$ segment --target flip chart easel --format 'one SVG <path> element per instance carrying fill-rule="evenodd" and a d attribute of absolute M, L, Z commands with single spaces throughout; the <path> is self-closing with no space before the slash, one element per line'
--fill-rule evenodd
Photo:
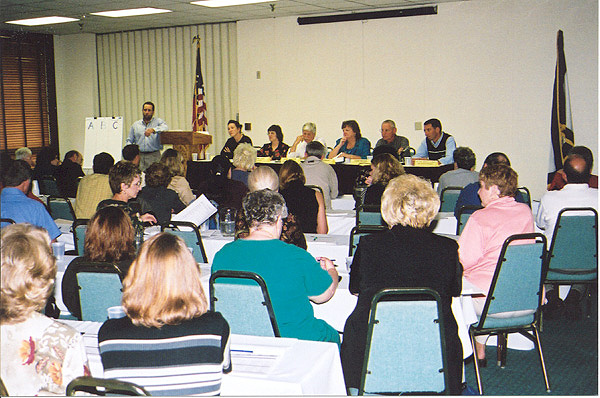
<path fill-rule="evenodd" d="M 121 160 L 122 145 L 123 139 L 123 117 L 86 117 L 85 121 L 84 157 L 84 161 L 83 168 L 92 168 L 94 156 L 101 152 L 106 152 L 112 155 L 116 162 Z"/>

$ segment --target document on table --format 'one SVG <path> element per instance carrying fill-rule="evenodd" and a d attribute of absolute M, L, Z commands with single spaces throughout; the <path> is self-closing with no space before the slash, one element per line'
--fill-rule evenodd
<path fill-rule="evenodd" d="M 171 218 L 172 221 L 188 221 L 193 223 L 198 227 L 217 211 L 217 208 L 212 205 L 205 195 L 202 195 L 192 202 L 183 210 L 177 214 L 174 214 Z M 186 228 L 187 227 L 180 227 L 181 230 L 186 230 Z M 191 230 L 188 227 L 187 230 Z"/>
<path fill-rule="evenodd" d="M 284 355 L 296 341 L 296 339 L 278 339 L 281 344 L 275 345 L 252 344 L 238 343 L 232 343 L 231 348 L 231 353 L 232 367 L 236 373 L 247 373 L 268 375 L 271 371 L 284 356 Z"/>

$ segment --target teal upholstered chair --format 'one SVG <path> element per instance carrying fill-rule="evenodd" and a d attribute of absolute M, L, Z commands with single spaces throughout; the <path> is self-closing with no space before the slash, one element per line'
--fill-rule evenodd
<path fill-rule="evenodd" d="M 363 225 L 386 225 L 385 221 L 383 221 L 381 214 L 381 209 L 379 205 L 362 205 L 357 207 L 356 212 L 356 226 Z"/>
<path fill-rule="evenodd" d="M 348 256 L 353 256 L 358 244 L 361 237 L 367 235 L 375 233 L 384 232 L 388 230 L 388 228 L 384 226 L 378 225 L 360 225 L 352 228 L 350 235 L 349 244 L 349 252 Z"/>
<path fill-rule="evenodd" d="M 187 246 L 193 248 L 193 252 L 192 253 L 197 263 L 208 263 L 208 261 L 204 246 L 203 246 L 201 234 L 198 226 L 191 222 L 179 221 L 169 221 L 161 226 L 161 230 L 172 234 L 181 237 Z"/>
<path fill-rule="evenodd" d="M 86 321 L 103 322 L 108 318 L 107 311 L 109 307 L 117 306 L 121 305 L 122 291 L 121 275 L 116 266 L 113 266 L 113 270 L 107 269 L 106 272 L 78 272 L 76 276 L 79 289 L 79 293 L 81 312 L 81 320 Z M 109 269 L 111 264 L 106 264 Z"/>
<path fill-rule="evenodd" d="M 440 207 L 439 212 L 453 212 L 455 208 L 458 198 L 463 187 L 457 187 L 451 186 L 443 189 L 440 195 Z"/>

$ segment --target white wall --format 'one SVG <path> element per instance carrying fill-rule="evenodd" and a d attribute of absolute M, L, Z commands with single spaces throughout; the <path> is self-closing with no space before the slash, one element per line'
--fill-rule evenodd
<path fill-rule="evenodd" d="M 341 134 L 341 120 L 357 119 L 364 135 L 374 144 L 379 137 L 380 122 L 389 117 L 396 121 L 400 134 L 407 136 L 413 147 L 418 147 L 424 132 L 415 130 L 415 123 L 434 116 L 441 120 L 445 131 L 455 136 L 458 144 L 471 147 L 477 155 L 477 170 L 489 152 L 498 151 L 506 152 L 520 176 L 520 184 L 528 186 L 536 200 L 544 193 L 549 158 L 552 91 L 556 58 L 556 32 L 563 29 L 576 144 L 591 147 L 597 160 L 598 136 L 598 3 L 594 0 L 568 2 L 561 0 L 480 0 L 468 2 L 439 4 L 437 15 L 303 26 L 298 25 L 295 18 L 279 18 L 238 22 L 238 74 L 240 121 L 253 123 L 249 134 L 255 144 L 267 143 L 266 128 L 273 123 L 282 125 L 286 142 L 291 144 L 305 121 L 314 121 L 330 147 Z"/>
<path fill-rule="evenodd" d="M 83 153 L 84 149 L 85 117 L 98 116 L 98 85 L 96 59 L 96 40 L 94 34 L 78 34 L 76 35 L 54 36 L 55 68 L 57 107 L 59 130 L 59 147 L 61 158 L 68 151 L 74 149 Z"/>

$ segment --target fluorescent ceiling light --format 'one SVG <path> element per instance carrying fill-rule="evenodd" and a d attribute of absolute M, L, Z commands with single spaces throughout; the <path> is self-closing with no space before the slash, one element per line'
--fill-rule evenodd
<path fill-rule="evenodd" d="M 238 5 L 250 4 L 266 2 L 274 2 L 278 0 L 202 0 L 191 2 L 191 4 L 204 6 L 209 7 L 222 7 Z"/>
<path fill-rule="evenodd" d="M 139 8 L 119 10 L 99 12 L 89 13 L 93 15 L 111 17 L 123 17 L 145 15 L 162 13 L 173 12 L 170 10 L 149 7 L 145 8 Z"/>
<path fill-rule="evenodd" d="M 78 19 L 65 17 L 53 16 L 48 17 L 43 17 L 27 19 L 20 20 L 8 21 L 5 23 L 32 26 L 63 23 L 69 22 L 78 21 Z"/>

